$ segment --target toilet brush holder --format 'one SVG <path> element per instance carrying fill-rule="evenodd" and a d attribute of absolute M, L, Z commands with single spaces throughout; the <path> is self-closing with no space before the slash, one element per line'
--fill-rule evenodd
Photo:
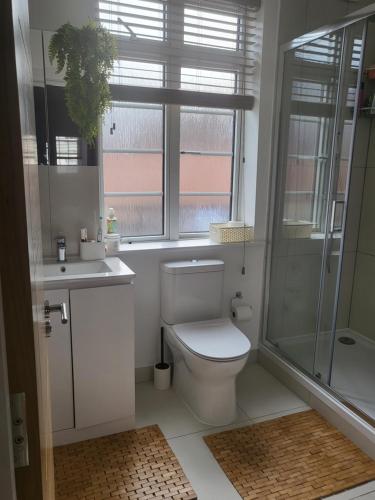
<path fill-rule="evenodd" d="M 156 389 L 161 390 L 166 390 L 170 387 L 171 373 L 171 368 L 169 364 L 164 362 L 164 329 L 165 328 L 161 327 L 161 362 L 154 365 L 154 385 Z"/>
<path fill-rule="evenodd" d="M 170 385 L 171 373 L 171 368 L 169 364 L 165 363 L 159 363 L 154 366 L 154 385 L 157 390 L 165 390 L 169 389 Z"/>

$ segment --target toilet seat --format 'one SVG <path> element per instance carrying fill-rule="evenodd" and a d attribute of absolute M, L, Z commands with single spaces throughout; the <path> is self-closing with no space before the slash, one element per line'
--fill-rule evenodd
<path fill-rule="evenodd" d="M 232 361 L 243 357 L 247 355 L 251 346 L 249 339 L 227 318 L 218 319 L 174 325 L 172 328 L 178 340 L 189 350 L 194 354 L 202 358 L 213 361 Z"/>

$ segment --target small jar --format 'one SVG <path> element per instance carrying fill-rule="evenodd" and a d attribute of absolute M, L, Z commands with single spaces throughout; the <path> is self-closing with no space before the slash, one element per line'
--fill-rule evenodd
<path fill-rule="evenodd" d="M 116 233 L 112 233 L 106 235 L 105 239 L 107 247 L 107 256 L 114 255 L 115 255 L 119 252 L 120 248 L 120 234 Z"/>

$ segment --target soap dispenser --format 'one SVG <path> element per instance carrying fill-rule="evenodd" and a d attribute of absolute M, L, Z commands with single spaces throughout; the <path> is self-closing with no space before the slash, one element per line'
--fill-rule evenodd
<path fill-rule="evenodd" d="M 106 220 L 107 226 L 107 234 L 116 234 L 117 232 L 117 217 L 115 216 L 115 212 L 113 208 L 109 208 L 108 215 Z"/>

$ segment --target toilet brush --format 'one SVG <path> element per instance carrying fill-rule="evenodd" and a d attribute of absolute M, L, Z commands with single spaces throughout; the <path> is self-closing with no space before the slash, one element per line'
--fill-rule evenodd
<path fill-rule="evenodd" d="M 164 329 L 165 328 L 161 327 L 161 361 L 154 366 L 154 385 L 156 389 L 161 390 L 165 390 L 169 388 L 170 384 L 170 365 L 164 361 Z"/>

